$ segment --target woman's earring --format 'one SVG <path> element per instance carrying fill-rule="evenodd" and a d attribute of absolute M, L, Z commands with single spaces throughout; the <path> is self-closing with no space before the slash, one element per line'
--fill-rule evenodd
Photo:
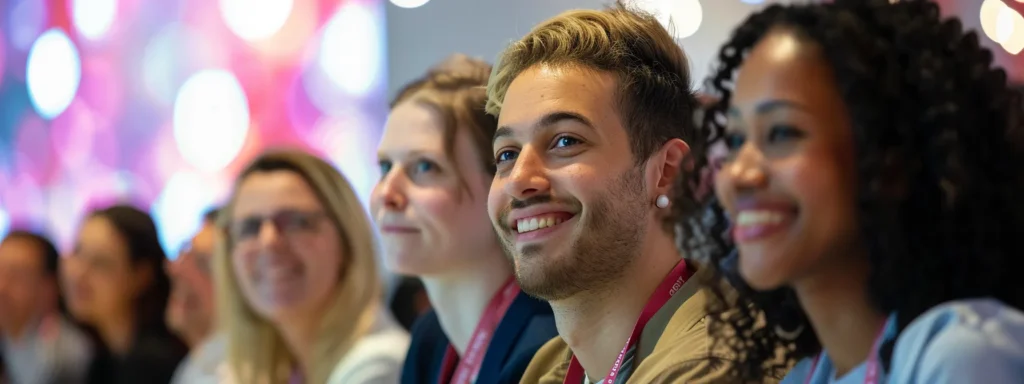
<path fill-rule="evenodd" d="M 784 329 L 779 325 L 776 325 L 774 330 L 777 335 L 784 340 L 793 341 L 797 339 L 801 334 L 804 330 L 804 325 L 800 324 L 796 329 L 792 331 L 788 331 Z"/>

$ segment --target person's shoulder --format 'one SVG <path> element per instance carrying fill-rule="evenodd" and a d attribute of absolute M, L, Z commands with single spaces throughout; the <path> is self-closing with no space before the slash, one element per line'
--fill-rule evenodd
<path fill-rule="evenodd" d="M 918 382 L 941 383 L 968 382 L 983 377 L 988 384 L 1019 382 L 1024 375 L 1024 313 L 999 301 L 992 299 L 973 299 L 948 302 L 935 307 L 916 318 L 898 337 L 893 354 L 891 379 L 897 382 Z"/>
<path fill-rule="evenodd" d="M 420 339 L 424 338 L 433 340 L 439 335 L 443 337 L 443 332 L 437 314 L 433 308 L 422 315 L 414 321 L 410 331 L 411 334 L 414 339 Z"/>
<path fill-rule="evenodd" d="M 335 368 L 328 383 L 393 383 L 398 381 L 410 342 L 409 334 L 399 327 L 388 327 L 368 334 L 359 339 Z"/>
<path fill-rule="evenodd" d="M 558 332 L 555 323 L 554 316 L 550 313 L 537 313 L 530 317 L 523 328 L 517 343 L 517 350 L 523 348 L 535 350 L 555 339 L 562 340 L 558 337 Z"/>
<path fill-rule="evenodd" d="M 631 378 L 630 382 L 671 382 L 704 383 L 729 383 L 727 377 L 733 363 L 729 353 L 721 346 L 717 347 L 707 329 L 707 314 L 705 308 L 708 298 L 705 289 L 697 289 L 673 314 L 650 354 L 640 362 Z"/>
<path fill-rule="evenodd" d="M 138 363 L 158 365 L 173 365 L 175 368 L 179 362 L 184 359 L 188 353 L 188 349 L 182 341 L 173 335 L 167 332 L 140 332 L 130 353 Z"/>
<path fill-rule="evenodd" d="M 541 348 L 555 339 L 560 340 L 554 321 L 553 315 L 549 312 L 546 313 L 535 313 L 527 319 L 516 339 L 515 344 L 502 365 L 499 383 L 519 383 L 530 364 Z"/>
<path fill-rule="evenodd" d="M 384 329 L 378 330 L 365 335 L 354 344 L 347 357 L 368 356 L 372 358 L 393 358 L 400 361 L 404 359 L 405 355 L 410 343 L 410 335 L 402 329 L 397 327 L 389 327 Z"/>
<path fill-rule="evenodd" d="M 802 359 L 801 359 L 787 372 L 781 380 L 780 384 L 801 384 L 805 382 L 808 376 L 812 374 L 812 370 L 815 364 L 814 363 L 815 357 L 807 357 Z"/>
<path fill-rule="evenodd" d="M 430 355 L 438 353 L 440 350 L 442 354 L 450 343 L 441 326 L 435 311 L 431 310 L 420 316 L 414 323 L 410 331 L 410 337 L 409 354 L 411 357 L 422 353 Z"/>
<path fill-rule="evenodd" d="M 561 383 L 567 373 L 568 365 L 572 355 L 571 349 L 561 337 L 557 336 L 552 338 L 537 350 L 523 374 L 521 382 L 526 383 Z"/>
<path fill-rule="evenodd" d="M 675 354 L 692 358 L 703 358 L 711 355 L 712 338 L 707 329 L 707 317 L 706 306 L 708 293 L 702 289 L 697 291 L 679 307 L 670 319 L 656 345 L 654 353 L 658 353 L 660 350 L 669 349 L 674 350 Z"/>

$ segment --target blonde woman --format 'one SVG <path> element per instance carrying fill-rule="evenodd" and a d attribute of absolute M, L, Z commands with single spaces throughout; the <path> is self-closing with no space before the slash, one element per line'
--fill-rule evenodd
<path fill-rule="evenodd" d="M 388 384 L 397 382 L 410 337 L 384 311 L 381 300 L 381 287 L 370 224 L 352 188 L 335 168 L 315 156 L 300 151 L 274 151 L 262 155 L 244 170 L 236 181 L 234 192 L 218 222 L 226 236 L 218 248 L 215 265 L 220 320 L 228 337 L 228 363 L 223 376 L 226 382 L 251 384 L 303 383 Z"/>

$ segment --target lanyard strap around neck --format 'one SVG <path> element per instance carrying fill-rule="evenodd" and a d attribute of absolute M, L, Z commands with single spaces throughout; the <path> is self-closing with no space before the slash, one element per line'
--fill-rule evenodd
<path fill-rule="evenodd" d="M 884 338 L 886 329 L 888 324 L 888 319 L 880 328 L 876 336 L 870 353 L 865 363 L 865 373 L 864 384 L 877 384 L 879 375 L 879 358 L 878 351 Z M 810 384 L 815 374 L 821 358 L 822 353 L 818 353 L 813 361 L 804 384 Z"/>
<path fill-rule="evenodd" d="M 460 360 L 454 347 L 449 344 L 442 363 L 438 380 L 438 384 L 469 384 L 474 382 L 479 372 L 484 356 L 495 331 L 501 320 L 520 291 L 520 289 L 513 276 L 505 284 L 492 298 L 485 309 L 470 339 L 462 359 Z"/>
<path fill-rule="evenodd" d="M 680 260 L 673 269 L 663 280 L 652 294 L 636 322 L 631 334 L 627 339 L 615 362 L 604 379 L 603 384 L 614 384 L 617 377 L 622 367 L 623 360 L 630 349 L 637 344 L 644 328 L 650 320 L 680 289 L 692 273 L 687 267 L 685 260 Z M 574 355 L 571 359 L 567 374 L 563 382 L 565 384 L 581 384 L 585 376 L 584 370 Z"/>

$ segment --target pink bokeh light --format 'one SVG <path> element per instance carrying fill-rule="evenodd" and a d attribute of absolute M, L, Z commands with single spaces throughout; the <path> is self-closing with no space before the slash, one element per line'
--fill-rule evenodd
<path fill-rule="evenodd" d="M 48 183 L 52 175 L 54 158 L 50 140 L 50 129 L 44 121 L 34 114 L 29 114 L 18 127 L 14 148 L 14 174 L 31 178 L 37 182 L 44 184 Z"/>
<path fill-rule="evenodd" d="M 9 0 L 4 4 L 0 26 L 0 76 L 0 80 L 13 97 L 4 112 L 8 117 L 0 131 L 9 133 L 0 144 L 6 156 L 0 156 L 0 221 L 44 223 L 62 246 L 67 246 L 85 213 L 101 205 L 125 200 L 147 210 L 165 191 L 174 175 L 194 174 L 217 200 L 227 193 L 238 171 L 267 148 L 285 146 L 321 149 L 366 185 L 361 164 L 365 164 L 378 134 L 384 83 L 378 81 L 374 89 L 358 94 L 345 94 L 323 76 L 303 76 L 313 68 L 324 24 L 346 0 L 296 0 L 282 27 L 265 41 L 245 42 L 227 28 L 216 1 L 190 0 L 147 1 L 141 0 L 116 0 L 115 16 L 106 30 L 106 12 L 74 15 L 74 3 L 88 0 Z M 248 104 L 250 121 L 240 152 L 222 169 L 198 169 L 183 158 L 172 130 L 175 99 L 186 80 L 202 70 L 228 71 L 237 78 Z M 33 112 L 25 79 L 28 50 L 41 33 L 51 27 L 68 31 L 81 59 L 81 81 L 67 108 L 48 121 Z M 179 204 L 176 199 L 164 199 L 171 202 L 157 222 L 163 240 L 185 236 L 188 228 L 181 225 L 200 213 L 174 209 L 181 204 L 196 204 L 195 198 Z M 367 36 L 368 44 L 383 45 L 382 36 Z M 375 14 L 369 24 L 382 25 L 384 16 Z M 379 5 L 381 0 L 361 0 L 357 2 Z M 197 112 L 218 116 L 216 109 Z M 198 140 L 206 138 L 201 132 L 193 136 Z M 368 72 L 384 73 L 380 67 Z"/>
<path fill-rule="evenodd" d="M 83 59 L 81 83 L 78 90 L 78 98 L 84 101 L 99 116 L 108 121 L 119 117 L 124 107 L 124 96 L 125 92 L 123 71 L 119 66 L 119 61 L 106 58 L 96 57 Z"/>

